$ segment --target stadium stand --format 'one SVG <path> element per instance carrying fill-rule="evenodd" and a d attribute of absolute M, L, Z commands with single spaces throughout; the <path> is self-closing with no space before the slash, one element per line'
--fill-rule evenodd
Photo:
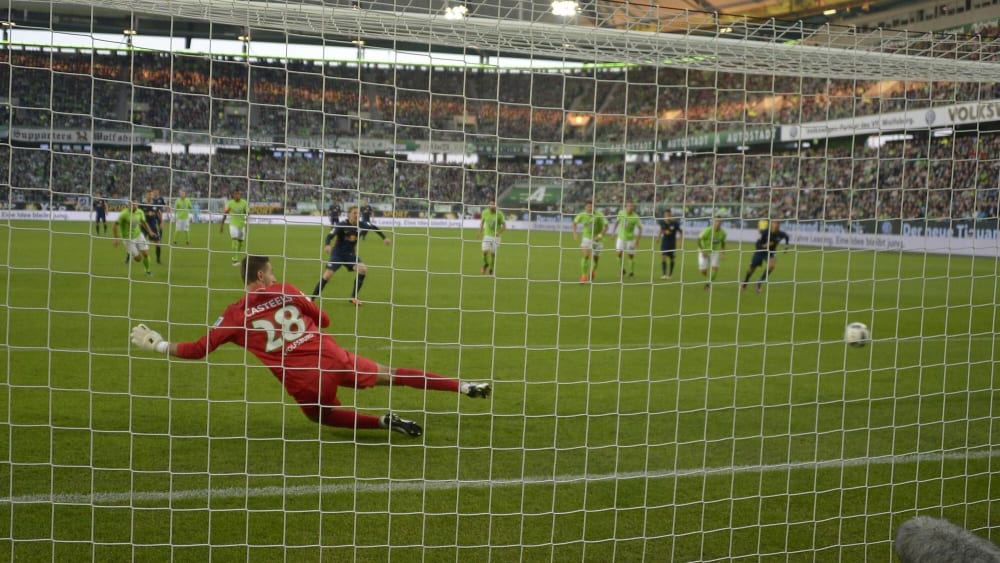
<path fill-rule="evenodd" d="M 0 147 L 0 178 L 11 168 L 12 202 L 54 203 L 89 192 L 87 177 L 108 198 L 126 198 L 134 186 L 167 186 L 200 197 L 217 197 L 239 187 L 259 207 L 286 212 L 304 201 L 323 208 L 327 190 L 358 190 L 373 200 L 404 209 L 424 209 L 429 204 L 478 204 L 515 185 L 547 180 L 563 187 L 563 211 L 570 212 L 591 194 L 601 206 L 618 207 L 627 198 L 697 213 L 722 206 L 749 218 L 772 216 L 805 219 L 952 218 L 997 217 L 997 163 L 990 155 L 1000 154 L 998 135 L 987 132 L 938 139 L 919 136 L 909 142 L 870 147 L 859 140 L 803 148 L 771 147 L 725 153 L 678 153 L 665 162 L 626 162 L 619 156 L 580 156 L 567 160 L 539 158 L 483 159 L 474 165 L 415 163 L 384 155 L 286 151 L 246 147 L 248 138 L 279 144 L 288 137 L 321 138 L 328 136 L 474 142 L 478 139 L 568 143 L 642 141 L 705 133 L 747 123 L 765 126 L 842 118 L 1000 98 L 1000 85 L 987 91 L 975 84 L 830 81 L 643 68 L 588 70 L 567 73 L 460 71 L 419 68 L 382 68 L 302 61 L 245 63 L 237 60 L 151 53 L 83 54 L 10 50 L 0 53 L 0 96 L 11 99 L 11 127 L 42 129 L 88 129 L 127 132 L 136 127 L 151 128 L 157 141 L 166 142 L 184 133 L 193 140 L 232 147 L 209 154 L 162 154 L 138 147 L 104 145 L 52 148 L 37 143 Z M 615 81 L 601 81 L 602 73 L 614 73 Z M 568 118 L 576 113 L 588 117 L 579 123 Z"/>

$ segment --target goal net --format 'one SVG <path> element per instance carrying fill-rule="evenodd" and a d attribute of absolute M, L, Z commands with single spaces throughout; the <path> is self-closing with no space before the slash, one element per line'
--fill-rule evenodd
<path fill-rule="evenodd" d="M 896 528 L 915 515 L 938 516 L 996 541 L 997 317 L 1000 72 L 996 24 L 940 35 L 787 24 L 608 3 L 584 4 L 565 18 L 538 4 L 253 3 L 80 0 L 4 11 L 0 64 L 0 433 L 0 550 L 14 560 L 468 560 L 639 561 L 760 559 L 889 560 Z M 173 343 L 194 341 L 218 327 L 225 308 L 246 296 L 238 263 L 246 254 L 269 256 L 277 279 L 315 294 L 338 345 L 376 363 L 492 385 L 488 400 L 401 385 L 337 391 L 344 408 L 381 416 L 391 412 L 423 426 L 423 436 L 315 424 L 253 354 L 230 343 L 196 361 L 147 352 L 129 343 L 129 329 L 142 322 Z M 332 220 L 349 221 L 355 214 L 379 227 L 356 242 L 361 265 L 345 268 L 327 253 Z M 159 244 L 125 249 L 133 224 L 116 222 L 133 204 L 162 230 Z M 871 338 L 846 343 L 847 324 L 864 323 Z M 248 225 L 235 230 L 245 201 Z"/>

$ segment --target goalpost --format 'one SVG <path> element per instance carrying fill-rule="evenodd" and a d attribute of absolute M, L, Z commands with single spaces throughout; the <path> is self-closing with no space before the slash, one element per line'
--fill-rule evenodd
<path fill-rule="evenodd" d="M 598 3 L 562 20 L 544 6 L 354 4 L 82 0 L 6 12 L 0 66 L 0 366 L 0 551 L 14 560 L 469 560 L 637 561 L 763 559 L 884 561 L 892 557 L 894 530 L 915 515 L 941 517 L 997 542 L 997 280 L 1000 251 L 1000 47 L 989 36 L 873 32 Z M 345 405 L 373 415 L 391 411 L 424 425 L 423 437 L 319 426 L 307 420 L 269 371 L 244 350 L 227 345 L 200 361 L 165 359 L 128 345 L 129 328 L 143 322 L 172 342 L 197 340 L 243 292 L 232 254 L 270 255 L 278 278 L 308 292 L 323 274 L 331 208 L 367 207 L 392 244 L 370 235 L 358 245 L 369 272 L 357 307 L 349 302 L 355 274 L 340 269 L 317 302 L 334 320 L 327 330 L 344 347 L 384 364 L 417 368 L 494 385 L 489 402 L 404 388 L 340 391 Z M 175 244 L 170 221 L 147 276 L 94 220 L 93 201 L 108 201 L 110 224 L 127 200 L 141 200 L 155 188 L 171 207 L 183 190 L 199 205 L 189 244 Z M 616 254 L 616 233 L 575 233 L 587 199 L 619 230 L 618 211 L 633 202 L 642 220 L 634 261 Z M 245 246 L 235 251 L 219 214 L 235 189 L 251 206 Z M 484 264 L 479 217 L 493 199 L 508 221 L 494 263 Z M 719 263 L 700 269 L 698 241 L 718 219 L 727 235 Z M 682 229 L 675 253 L 663 251 L 659 222 L 669 210 Z M 754 243 L 775 225 L 791 240 L 754 260 Z M 843 328 L 860 321 L 873 331 L 868 347 L 847 347 Z M 583 252 L 577 234 L 603 241 L 599 261 Z M 127 22 L 126 35 L 100 35 L 117 20 Z"/>

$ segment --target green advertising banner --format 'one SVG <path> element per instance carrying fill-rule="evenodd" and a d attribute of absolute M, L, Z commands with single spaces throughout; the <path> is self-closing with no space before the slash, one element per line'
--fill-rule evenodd
<path fill-rule="evenodd" d="M 534 186 L 520 185 L 516 185 L 510 189 L 503 195 L 499 204 L 502 206 L 525 206 L 529 204 L 556 205 L 560 203 L 562 195 L 562 188 L 558 185 L 548 184 Z"/>

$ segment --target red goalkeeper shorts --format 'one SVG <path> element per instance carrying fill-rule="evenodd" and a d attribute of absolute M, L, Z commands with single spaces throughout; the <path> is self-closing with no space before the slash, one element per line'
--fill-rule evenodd
<path fill-rule="evenodd" d="M 353 354 L 345 350 L 340 350 L 332 356 L 324 359 L 322 372 L 312 369 L 305 370 L 285 369 L 283 383 L 287 391 L 300 405 L 305 414 L 314 420 L 318 419 L 320 407 L 333 407 L 341 404 L 337 396 L 337 388 L 342 385 L 357 389 L 373 387 L 376 383 L 379 371 L 377 363 L 367 358 Z"/>

